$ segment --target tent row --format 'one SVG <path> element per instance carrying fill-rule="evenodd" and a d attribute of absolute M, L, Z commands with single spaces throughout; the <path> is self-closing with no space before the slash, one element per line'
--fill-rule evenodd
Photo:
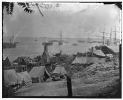
<path fill-rule="evenodd" d="M 9 69 L 11 70 L 4 70 L 4 81 L 5 85 L 10 85 L 21 84 L 23 80 L 26 85 L 28 84 L 31 84 L 32 82 L 31 83 L 31 78 L 28 73 L 27 71 L 19 73 L 18 73 L 13 69 Z"/>
<path fill-rule="evenodd" d="M 4 79 L 5 85 L 10 85 L 21 84 L 23 82 L 27 85 L 29 85 L 33 83 L 41 82 L 45 81 L 49 78 L 51 77 L 47 70 L 46 70 L 45 66 L 40 66 L 36 67 L 33 67 L 31 71 L 28 73 L 27 71 L 18 73 L 13 69 L 8 70 L 4 70 Z M 65 67 L 59 67 L 57 66 L 53 72 L 54 73 L 60 74 L 62 75 L 66 74 L 66 72 L 64 68 Z"/>

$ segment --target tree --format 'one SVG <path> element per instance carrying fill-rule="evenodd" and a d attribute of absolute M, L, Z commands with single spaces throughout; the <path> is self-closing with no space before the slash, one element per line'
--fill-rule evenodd
<path fill-rule="evenodd" d="M 59 4 L 57 4 L 54 6 L 51 4 L 38 3 L 34 2 L 33 3 L 29 2 L 17 2 L 17 5 L 21 6 L 24 10 L 25 12 L 29 13 L 33 13 L 34 11 L 30 6 L 30 5 L 35 6 L 36 6 L 42 16 L 43 16 L 43 15 L 39 7 L 43 8 L 48 9 L 55 7 L 59 7 Z M 15 3 L 13 2 L 2 2 L 2 12 L 3 12 L 5 8 L 6 13 L 12 15 L 13 13 L 13 11 Z"/>
<path fill-rule="evenodd" d="M 6 13 L 12 15 L 14 7 L 14 2 L 2 2 L 2 12 L 3 12 L 5 8 Z M 24 11 L 30 13 L 32 13 L 34 11 L 30 8 L 29 3 L 19 2 L 16 3 L 23 8 L 24 8 Z"/>

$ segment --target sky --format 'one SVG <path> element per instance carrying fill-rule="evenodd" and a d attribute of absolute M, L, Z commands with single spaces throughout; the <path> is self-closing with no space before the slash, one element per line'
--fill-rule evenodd
<path fill-rule="evenodd" d="M 95 3 L 59 3 L 59 7 L 55 7 L 55 4 L 56 3 L 51 3 L 54 7 L 49 9 L 39 7 L 42 13 L 43 13 L 43 18 L 36 7 L 31 6 L 31 7 L 34 11 L 34 12 L 30 14 L 23 11 L 23 9 L 15 3 L 14 10 L 12 15 L 8 15 L 4 12 L 3 28 L 3 32 L 4 32 L 3 36 L 10 36 L 14 35 L 16 39 L 16 37 L 44 37 L 59 38 L 60 36 L 60 30 L 62 33 L 62 37 L 65 38 L 86 38 L 88 37 L 93 38 L 97 38 L 97 36 L 102 36 L 102 33 L 99 33 L 103 31 L 105 26 L 106 37 L 109 37 L 110 35 L 111 27 L 113 31 L 115 31 L 115 25 L 117 26 L 116 29 L 118 32 L 120 28 L 119 19 L 120 13 L 120 9 L 118 8 L 114 5 L 106 5 Z M 117 32 L 117 38 L 119 38 L 120 34 L 120 33 Z M 112 37 L 114 37 L 114 32 L 113 32 L 112 33 Z"/>

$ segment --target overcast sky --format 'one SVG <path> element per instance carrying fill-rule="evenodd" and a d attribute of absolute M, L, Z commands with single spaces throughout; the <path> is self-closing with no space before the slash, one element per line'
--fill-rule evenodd
<path fill-rule="evenodd" d="M 10 15 L 4 14 L 4 22 L 3 20 L 4 25 L 3 29 L 4 33 L 4 36 L 12 36 L 12 35 L 24 37 L 59 37 L 60 35 L 60 29 L 62 32 L 63 38 L 87 38 L 89 33 L 90 38 L 91 37 L 96 37 L 96 35 L 102 36 L 102 34 L 98 32 L 101 31 L 103 31 L 104 25 L 105 22 L 105 28 L 107 33 L 110 33 L 111 29 L 111 26 L 113 31 L 115 30 L 115 23 L 116 25 L 116 26 L 120 26 L 119 21 L 119 11 L 121 10 L 114 5 L 112 5 L 94 4 L 82 3 L 60 3 L 60 6 L 58 7 L 53 8 L 49 9 L 40 8 L 44 16 L 42 17 L 37 8 L 33 7 L 34 11 L 32 14 L 29 14 L 23 11 L 23 9 L 19 6 L 15 4 L 13 15 Z M 119 27 L 117 27 L 117 31 L 119 31 Z M 117 32 L 117 37 L 119 37 L 119 35 Z M 107 34 L 107 37 L 109 37 L 109 34 Z"/>

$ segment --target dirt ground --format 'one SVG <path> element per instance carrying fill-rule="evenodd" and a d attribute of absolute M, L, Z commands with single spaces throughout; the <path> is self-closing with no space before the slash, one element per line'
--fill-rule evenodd
<path fill-rule="evenodd" d="M 109 97 L 117 93 L 120 85 L 119 82 L 120 82 L 119 75 L 119 70 L 117 69 L 118 70 L 103 71 L 99 72 L 94 75 L 84 77 L 76 78 L 72 79 L 72 90 L 73 96 L 91 97 Z M 67 84 L 66 80 L 62 81 L 48 82 L 41 83 L 37 83 L 33 84 L 30 86 L 24 87 L 19 90 L 16 92 L 16 96 L 67 96 L 68 92 L 67 91 Z"/>

